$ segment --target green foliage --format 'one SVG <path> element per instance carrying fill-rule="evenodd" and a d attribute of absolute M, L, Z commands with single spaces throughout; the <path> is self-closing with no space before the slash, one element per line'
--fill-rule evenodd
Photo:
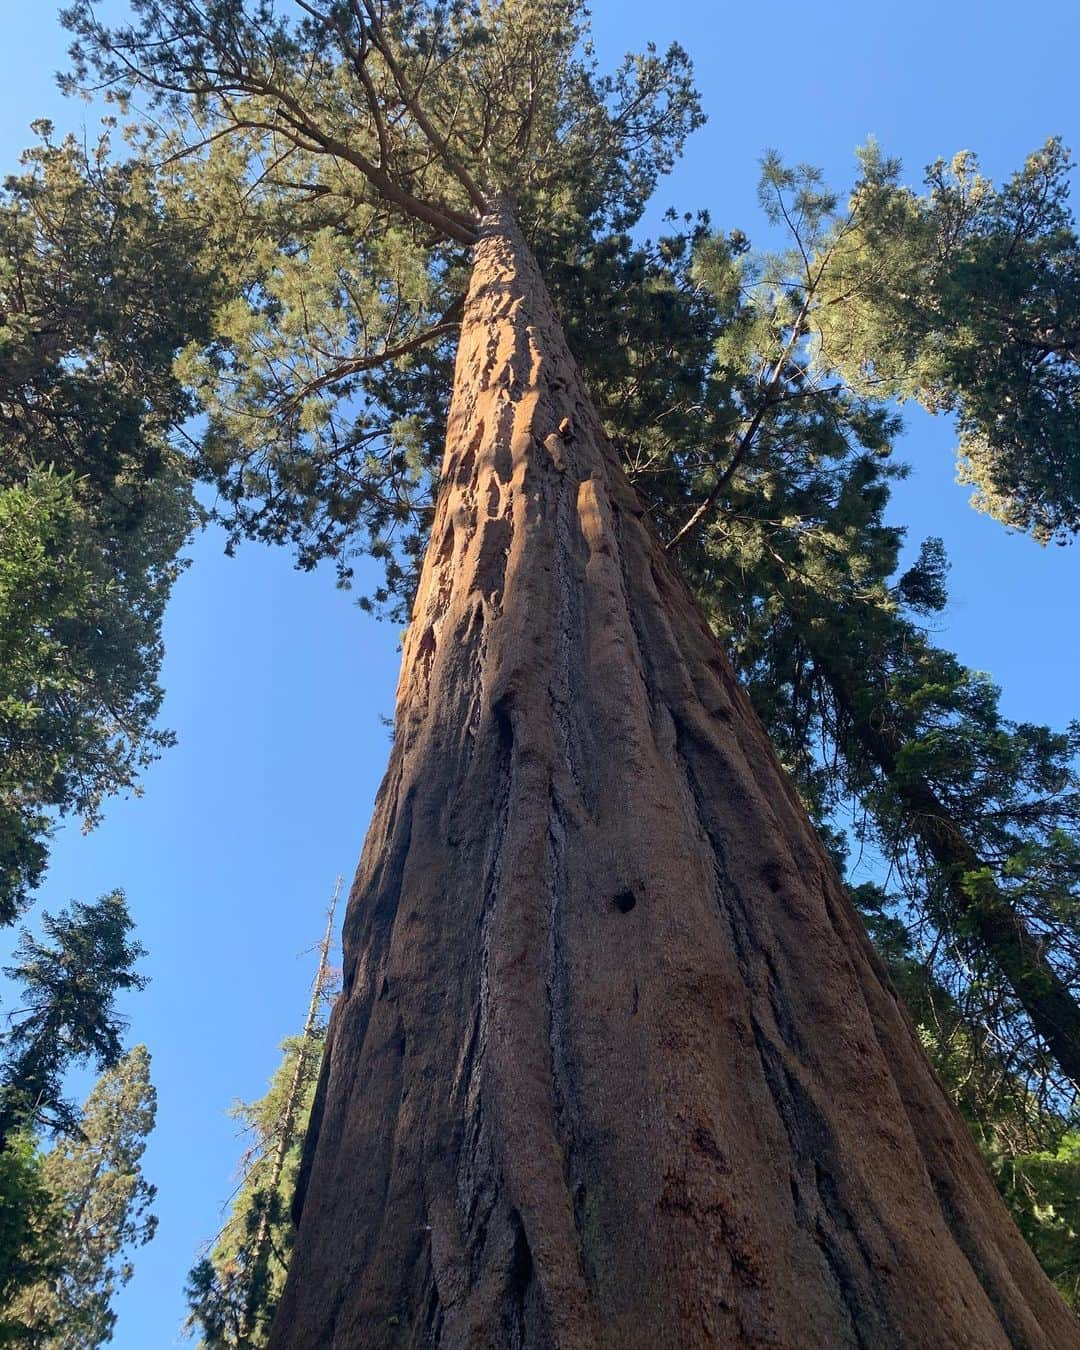
<path fill-rule="evenodd" d="M 629 57 L 611 76 L 599 73 L 589 47 L 587 11 L 578 1 L 379 5 L 196 5 L 186 0 L 145 0 L 134 25 L 108 31 L 88 3 L 72 6 L 65 19 L 76 35 L 73 79 L 86 80 L 92 68 L 123 104 L 132 91 L 156 105 L 164 132 L 146 129 L 154 153 L 169 159 L 174 200 L 207 222 L 206 255 L 228 286 L 215 314 L 212 342 L 191 345 L 181 371 L 208 415 L 195 467 L 219 489 L 221 514 L 235 541 L 246 535 L 294 545 L 301 567 L 333 556 L 346 583 L 353 554 L 364 550 L 385 561 L 388 581 L 377 602 L 406 594 L 429 517 L 446 391 L 412 379 L 414 364 L 430 348 L 444 367 L 452 348 L 478 216 L 499 193 L 513 197 L 521 224 L 548 255 L 574 256 L 605 231 L 627 229 L 701 117 L 685 54 L 678 47 Z"/>
<path fill-rule="evenodd" d="M 186 1291 L 191 1308 L 189 1328 L 200 1335 L 199 1345 L 207 1350 L 222 1350 L 233 1346 L 264 1347 L 284 1283 L 293 1236 L 290 1206 L 325 1037 L 325 1025 L 319 1024 L 308 1037 L 291 1037 L 282 1044 L 283 1056 L 265 1095 L 254 1103 L 237 1103 L 231 1112 L 252 1140 L 242 1163 L 242 1180 L 230 1207 L 228 1218 L 206 1255 L 191 1268 Z"/>
<path fill-rule="evenodd" d="M 153 728 L 160 705 L 161 615 L 179 566 L 177 555 L 196 518 L 185 471 L 167 437 L 192 406 L 170 369 L 175 351 L 199 330 L 206 288 L 186 264 L 191 237 L 163 218 L 151 173 L 140 163 L 113 164 L 107 137 L 89 154 L 71 140 L 53 146 L 48 124 L 37 124 L 44 142 L 24 156 L 24 172 L 6 181 L 0 201 L 0 685 L 0 921 L 12 922 L 44 869 L 50 822 L 56 814 L 79 813 L 88 827 L 97 821 L 104 796 L 133 786 L 139 771 L 172 737 Z"/>
<path fill-rule="evenodd" d="M 151 1240 L 158 1220 L 149 1212 L 156 1191 L 143 1178 L 141 1161 L 154 1122 L 155 1098 L 146 1046 L 138 1045 L 101 1077 L 83 1106 L 77 1127 L 35 1163 L 42 1186 L 49 1199 L 55 1245 L 53 1266 L 48 1277 L 31 1282 L 8 1306 L 13 1319 L 26 1329 L 30 1342 L 60 1350 L 90 1350 L 111 1340 L 117 1316 L 111 1307 L 113 1296 L 132 1277 L 131 1250 Z"/>
<path fill-rule="evenodd" d="M 18 983 L 18 1004 L 0 1041 L 0 1258 L 0 1342 L 84 1349 L 107 1342 L 115 1319 L 110 1309 L 112 1294 L 132 1273 L 121 1251 L 150 1239 L 155 1222 L 147 1211 L 154 1192 L 141 1178 L 139 1163 L 154 1117 L 154 1092 L 149 1081 L 149 1056 L 143 1046 L 122 1057 L 120 1038 L 123 1022 L 113 1005 L 117 992 L 142 987 L 145 981 L 130 969 L 143 950 L 129 938 L 131 924 L 121 892 L 112 892 L 93 904 L 74 904 L 69 912 L 43 916 L 44 941 L 24 931 L 6 975 Z M 63 1077 L 71 1066 L 89 1062 L 107 1070 L 79 1112 L 61 1094 Z M 59 1137 L 53 1149 L 44 1155 L 38 1149 L 43 1130 Z"/>
<path fill-rule="evenodd" d="M 985 1152 L 996 1181 L 1015 1221 L 1045 1270 L 1070 1305 L 1080 1312 L 1080 1132 L 1071 1128 L 1063 1133 L 1048 1147 L 1028 1152 L 1012 1152 L 995 1141 L 987 1142 Z"/>
<path fill-rule="evenodd" d="M 10 923 L 44 868 L 50 809 L 79 811 L 88 825 L 97 821 L 103 796 L 131 785 L 136 774 L 172 736 L 151 727 L 163 695 L 153 679 L 161 658 L 160 617 L 176 569 L 173 558 L 190 525 L 170 486 L 142 490 L 148 512 L 140 529 L 110 552 L 103 548 L 101 527 L 81 500 L 74 474 L 61 476 L 51 467 L 30 470 L 23 481 L 0 489 L 0 803 L 0 919 Z"/>
<path fill-rule="evenodd" d="M 1007 524 L 1030 531 L 1041 540 L 1069 538 L 1080 526 L 1080 243 L 1068 204 L 1071 157 L 1059 139 L 1050 139 L 999 189 L 980 174 L 977 158 L 968 151 L 929 166 L 923 196 L 899 183 L 899 163 L 884 158 L 873 144 L 862 151 L 862 177 L 854 189 L 848 216 L 829 241 L 830 259 L 815 320 L 820 332 L 822 361 L 866 389 L 916 399 L 931 411 L 950 410 L 958 415 L 960 480 L 976 485 L 975 504 Z"/>
<path fill-rule="evenodd" d="M 15 952 L 16 963 L 4 970 L 19 986 L 19 1008 L 8 1016 L 9 1027 L 0 1040 L 5 1058 L 0 1070 L 0 1143 L 17 1129 L 43 1126 L 55 1132 L 73 1133 L 79 1127 L 76 1111 L 61 1095 L 63 1075 L 70 1066 L 91 1061 L 101 1069 L 117 1064 L 122 1052 L 120 1036 L 124 1023 L 114 1006 L 117 992 L 144 988 L 146 980 L 131 969 L 145 950 L 130 938 L 132 924 L 122 891 L 114 891 L 91 903 L 76 902 L 56 916 L 44 915 L 41 922 L 46 941 L 24 930 Z"/>
<path fill-rule="evenodd" d="M 26 1344 L 33 1341 L 33 1332 L 17 1307 L 24 1291 L 53 1276 L 59 1267 L 59 1222 L 44 1175 L 43 1161 L 31 1133 L 20 1132 L 9 1138 L 0 1153 L 0 1345 Z"/>
<path fill-rule="evenodd" d="M 55 1272 L 25 1289 L 11 1305 L 11 1314 L 52 1350 L 91 1350 L 110 1341 L 117 1316 L 111 1309 L 112 1298 L 134 1273 L 129 1252 L 153 1238 L 157 1219 L 149 1212 L 156 1190 L 143 1179 L 140 1162 L 155 1118 L 156 1096 L 149 1077 L 150 1059 L 145 1046 L 137 1046 L 101 1077 L 82 1108 L 77 1129 L 60 1140 L 40 1161 L 40 1178 L 51 1198 L 57 1242 Z"/>

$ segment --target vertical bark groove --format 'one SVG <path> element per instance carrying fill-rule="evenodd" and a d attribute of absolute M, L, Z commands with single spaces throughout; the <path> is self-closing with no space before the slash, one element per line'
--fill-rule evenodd
<path fill-rule="evenodd" d="M 395 744 L 351 897 L 345 929 L 346 991 L 335 1011 L 302 1172 L 298 1240 L 271 1344 L 277 1350 L 376 1350 L 381 1347 L 661 1350 L 665 1347 L 1080 1347 L 1076 1326 L 1008 1219 L 965 1128 L 934 1078 L 865 934 L 704 619 L 651 531 L 587 400 L 535 266 L 507 213 L 485 221 L 464 316 L 440 500 L 401 668 Z"/>

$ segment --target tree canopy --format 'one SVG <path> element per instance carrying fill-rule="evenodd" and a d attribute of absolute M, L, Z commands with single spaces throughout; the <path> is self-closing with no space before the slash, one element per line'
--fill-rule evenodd
<path fill-rule="evenodd" d="M 213 342 L 190 351 L 182 369 L 208 415 L 196 465 L 221 493 L 220 513 L 234 534 L 293 543 L 304 566 L 335 556 L 345 572 L 357 546 L 387 561 L 387 595 L 405 589 L 429 516 L 440 414 L 411 383 L 409 361 L 424 348 L 451 349 L 479 217 L 494 194 L 508 193 L 531 235 L 570 255 L 597 233 L 629 227 L 701 115 L 682 50 L 629 56 L 614 76 L 600 75 L 588 44 L 583 5 L 476 4 L 197 5 L 167 2 L 139 5 L 137 24 L 108 31 L 87 4 L 66 12 L 77 39 L 73 80 L 95 78 L 123 103 L 136 95 L 170 116 L 152 152 L 172 163 L 179 196 L 211 224 L 206 246 L 218 269 L 228 269 L 229 298 L 217 311 Z"/>
<path fill-rule="evenodd" d="M 48 123 L 38 123 L 42 142 L 24 156 L 23 173 L 7 178 L 0 199 L 0 430 L 5 448 L 0 471 L 0 922 L 12 923 L 44 871 L 49 831 L 57 815 L 77 813 L 88 827 L 97 821 L 104 797 L 135 785 L 138 773 L 173 738 L 155 725 L 160 706 L 161 618 L 180 565 L 178 555 L 197 518 L 190 476 L 173 443 L 193 403 L 172 372 L 173 357 L 182 344 L 205 332 L 207 283 L 196 273 L 190 233 L 180 221 L 163 215 L 151 168 L 137 159 L 116 163 L 108 134 L 89 153 L 72 138 L 54 145 Z"/>
<path fill-rule="evenodd" d="M 855 185 L 845 221 L 836 227 L 817 318 L 821 342 L 819 359 L 875 393 L 916 399 L 930 410 L 956 413 L 960 479 L 975 486 L 974 504 L 1008 525 L 1031 532 L 1041 540 L 1067 540 L 1080 528 L 1080 244 L 1069 205 L 1071 156 L 1059 138 L 1051 138 L 1000 188 L 981 175 L 977 156 L 966 151 L 928 166 L 923 195 L 900 183 L 900 164 L 870 145 L 861 152 L 862 176 Z"/>
<path fill-rule="evenodd" d="M 15 952 L 15 964 L 4 968 L 6 976 L 17 982 L 20 1006 L 7 1015 L 8 1028 L 0 1040 L 5 1058 L 0 1070 L 0 1144 L 18 1128 L 41 1128 L 69 1134 L 78 1127 L 76 1109 L 62 1095 L 64 1073 L 74 1064 L 92 1062 L 100 1069 L 114 1067 L 122 1053 L 121 1033 L 126 1022 L 114 1003 L 118 992 L 141 989 L 147 980 L 131 968 L 145 950 L 131 938 L 132 923 L 122 891 L 114 891 L 92 903 L 76 902 L 58 914 L 41 916 L 44 941 L 25 929 Z"/>
<path fill-rule="evenodd" d="M 11 1317 L 27 1329 L 29 1342 L 65 1350 L 92 1350 L 110 1341 L 117 1316 L 111 1305 L 115 1294 L 133 1275 L 131 1252 L 152 1239 L 157 1221 L 150 1209 L 157 1192 L 142 1175 L 141 1160 L 155 1119 L 156 1095 L 149 1076 L 150 1060 L 145 1046 L 134 1047 L 100 1078 L 81 1109 L 76 1130 L 60 1139 L 41 1161 L 41 1179 L 49 1195 L 52 1229 L 56 1236 L 55 1267 L 49 1278 L 28 1286 L 10 1306 Z"/>

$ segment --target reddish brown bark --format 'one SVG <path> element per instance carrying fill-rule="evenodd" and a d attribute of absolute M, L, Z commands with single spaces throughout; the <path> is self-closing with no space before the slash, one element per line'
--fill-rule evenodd
<path fill-rule="evenodd" d="M 345 988 L 334 1015 L 303 1169 L 299 1234 L 271 1345 L 277 1350 L 407 1347 L 936 1347 L 1080 1347 L 1077 1327 L 1007 1217 L 964 1126 L 933 1076 L 867 938 L 706 623 L 650 530 L 583 391 L 535 265 L 507 217 L 486 222 L 464 317 L 440 502 L 403 660 L 395 743 L 345 920 Z"/>

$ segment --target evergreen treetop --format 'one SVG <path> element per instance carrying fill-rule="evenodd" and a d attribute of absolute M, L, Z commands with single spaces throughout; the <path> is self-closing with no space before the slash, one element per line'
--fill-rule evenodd
<path fill-rule="evenodd" d="M 43 1127 L 56 1133 L 76 1131 L 78 1122 L 76 1110 L 62 1095 L 63 1075 L 71 1065 L 91 1061 L 99 1068 L 111 1068 L 121 1057 L 124 1020 L 114 1004 L 118 992 L 144 988 L 147 980 L 131 968 L 145 950 L 131 938 L 132 925 L 123 893 L 116 890 L 91 903 L 74 902 L 70 909 L 42 916 L 43 939 L 24 929 L 15 952 L 15 963 L 4 970 L 19 985 L 19 1006 L 7 1015 L 8 1029 L 1 1038 L 5 1059 L 0 1071 L 0 1144 L 17 1128 Z"/>

